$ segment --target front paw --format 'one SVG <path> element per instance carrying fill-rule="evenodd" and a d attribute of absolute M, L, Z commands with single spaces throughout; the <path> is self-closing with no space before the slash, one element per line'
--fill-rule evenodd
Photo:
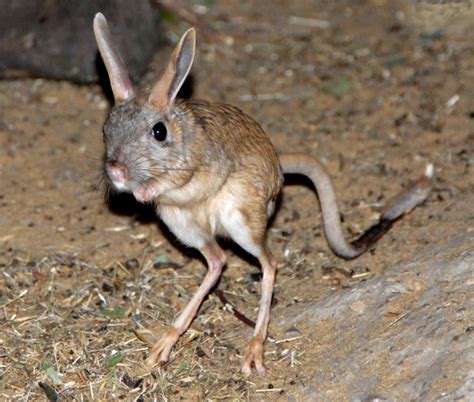
<path fill-rule="evenodd" d="M 170 356 L 171 350 L 177 341 L 180 335 L 176 328 L 172 327 L 165 332 L 162 336 L 159 341 L 155 343 L 150 353 L 150 355 L 146 361 L 146 365 L 150 368 L 154 366 L 157 362 L 163 363 L 168 361 Z"/>
<path fill-rule="evenodd" d="M 242 373 L 248 376 L 251 374 L 252 363 L 254 363 L 256 369 L 259 375 L 264 376 L 266 375 L 266 369 L 263 363 L 263 346 L 264 340 L 258 336 L 254 336 L 251 340 L 248 347 L 242 366 Z"/>
<path fill-rule="evenodd" d="M 152 201 L 158 197 L 161 194 L 162 190 L 161 185 L 158 183 L 154 183 L 152 184 L 151 184 L 146 187 L 138 188 L 133 190 L 133 193 L 137 201 L 141 202 L 143 203 Z"/>

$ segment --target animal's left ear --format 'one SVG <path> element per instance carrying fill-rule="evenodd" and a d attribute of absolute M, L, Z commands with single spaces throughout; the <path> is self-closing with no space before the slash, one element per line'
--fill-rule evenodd
<path fill-rule="evenodd" d="M 160 79 L 154 86 L 148 100 L 150 104 L 166 112 L 172 108 L 177 94 L 188 74 L 191 68 L 194 59 L 195 51 L 195 29 L 191 28 L 182 35 L 179 43 L 172 53 L 170 60 L 163 75 Z"/>

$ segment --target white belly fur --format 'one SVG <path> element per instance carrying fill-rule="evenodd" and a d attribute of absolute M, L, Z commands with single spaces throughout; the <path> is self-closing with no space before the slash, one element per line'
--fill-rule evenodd
<path fill-rule="evenodd" d="M 217 236 L 229 237 L 245 250 L 257 258 L 261 253 L 261 245 L 254 243 L 244 218 L 239 209 L 242 198 L 240 192 L 241 186 L 231 186 L 227 185 L 215 198 L 206 201 L 192 207 L 185 208 L 166 205 L 159 205 L 157 210 L 161 218 L 177 238 L 183 243 L 188 246 L 200 249 Z"/>

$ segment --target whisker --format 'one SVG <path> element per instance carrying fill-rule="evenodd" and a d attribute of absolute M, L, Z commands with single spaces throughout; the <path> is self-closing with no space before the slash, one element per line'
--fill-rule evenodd
<path fill-rule="evenodd" d="M 61 161 L 76 160 L 91 160 L 99 162 L 103 162 L 103 160 L 102 158 L 84 155 L 85 156 L 74 156 L 68 155 L 66 156 L 48 157 L 48 159 L 53 161 L 57 160 Z"/>
<path fill-rule="evenodd" d="M 202 172 L 217 176 L 225 176 L 225 174 L 223 173 L 216 172 L 209 170 L 202 169 L 186 168 L 154 168 L 149 170 L 150 173 L 156 172 L 169 171 L 191 171 Z"/>
<path fill-rule="evenodd" d="M 78 172 L 78 176 L 76 177 L 72 177 L 69 179 L 75 183 L 85 181 L 86 177 L 90 177 L 94 178 L 95 175 L 98 178 L 102 177 L 103 173 L 102 169 L 98 168 L 91 168 L 82 172 Z"/>

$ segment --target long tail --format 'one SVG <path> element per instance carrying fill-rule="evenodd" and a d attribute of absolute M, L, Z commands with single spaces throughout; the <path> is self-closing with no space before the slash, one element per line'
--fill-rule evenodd
<path fill-rule="evenodd" d="M 428 197 L 431 190 L 432 179 L 434 170 L 432 164 L 428 165 L 424 174 L 412 185 L 391 200 L 385 208 L 378 223 L 370 228 L 354 241 L 348 242 L 343 235 L 340 217 L 333 185 L 329 176 L 322 165 L 312 156 L 301 153 L 288 153 L 278 155 L 284 174 L 301 174 L 310 178 L 316 188 L 321 207 L 325 234 L 330 247 L 338 255 L 347 259 L 355 258 L 367 250 L 390 229 L 394 222 L 409 212 Z"/>

